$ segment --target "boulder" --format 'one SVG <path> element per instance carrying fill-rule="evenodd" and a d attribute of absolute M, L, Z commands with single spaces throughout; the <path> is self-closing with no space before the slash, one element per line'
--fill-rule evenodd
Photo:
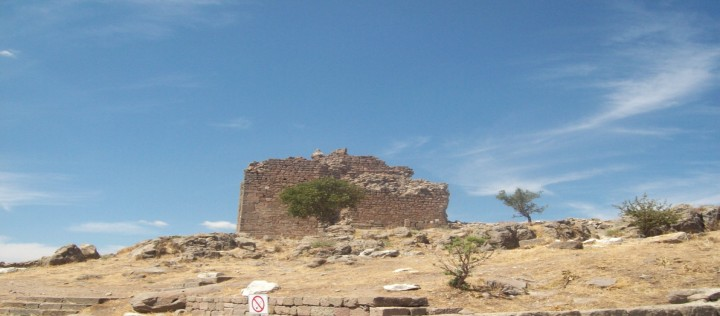
<path fill-rule="evenodd" d="M 269 293 L 275 290 L 280 288 L 278 284 L 262 280 L 257 280 L 252 282 L 240 292 L 244 296 L 255 294 L 262 294 Z"/>
<path fill-rule="evenodd" d="M 414 242 L 417 244 L 430 244 L 430 241 L 426 233 L 417 233 L 419 234 L 415 235 Z"/>
<path fill-rule="evenodd" d="M 687 233 L 683 232 L 678 232 L 674 233 L 668 234 L 658 236 L 650 237 L 643 239 L 643 242 L 648 243 L 680 243 L 688 240 L 689 237 Z"/>
<path fill-rule="evenodd" d="M 305 265 L 310 268 L 315 268 L 319 267 L 328 262 L 328 260 L 324 258 L 314 258 L 312 261 Z"/>
<path fill-rule="evenodd" d="M 690 233 L 700 233 L 705 231 L 705 225 L 703 216 L 701 212 L 697 210 L 693 209 L 689 209 L 681 212 L 681 219 L 675 224 L 670 227 L 676 231 Z"/>
<path fill-rule="evenodd" d="M 86 260 L 93 259 L 99 259 L 100 255 L 97 250 L 95 246 L 90 244 L 84 244 L 79 247 Z"/>
<path fill-rule="evenodd" d="M 372 251 L 368 252 L 368 250 L 363 251 L 360 255 L 363 256 L 367 256 L 375 258 L 396 257 L 400 254 L 398 250 L 375 250 L 373 249 Z"/>
<path fill-rule="evenodd" d="M 389 285 L 386 285 L 382 287 L 387 291 L 395 292 L 400 291 L 405 291 L 416 290 L 420 289 L 420 286 L 413 284 L 393 284 Z"/>
<path fill-rule="evenodd" d="M 547 246 L 550 248 L 561 249 L 583 249 L 583 243 L 580 241 L 569 240 L 567 241 L 556 241 Z"/>
<path fill-rule="evenodd" d="M 720 288 L 703 288 L 701 289 L 693 289 L 679 290 L 671 292 L 668 297 L 668 302 L 672 304 L 682 304 L 695 301 L 699 301 L 712 302 L 720 300 Z"/>
<path fill-rule="evenodd" d="M 406 227 L 398 227 L 393 230 L 393 234 L 397 237 L 404 238 L 413 236 L 412 235 L 412 233 L 410 229 Z"/>
<path fill-rule="evenodd" d="M 189 296 L 207 294 L 219 291 L 223 289 L 217 285 L 212 285 L 208 286 L 164 291 L 142 293 L 134 296 L 130 301 L 130 303 L 134 311 L 141 313 L 156 313 L 169 312 L 186 308 L 186 297 Z"/>
<path fill-rule="evenodd" d="M 493 248 L 510 249 L 515 249 L 520 247 L 520 241 L 525 240 L 531 240 L 536 238 L 535 233 L 527 227 L 527 224 L 513 223 L 505 223 L 503 224 L 497 224 L 490 227 L 489 229 L 485 228 L 481 228 L 477 235 L 483 236 L 487 236 L 488 240 L 487 244 Z"/>
<path fill-rule="evenodd" d="M 70 244 L 57 249 L 53 255 L 40 259 L 40 264 L 50 266 L 56 265 L 60 265 L 75 262 L 81 262 L 86 261 L 86 257 L 84 255 L 82 251 L 76 244 Z"/>
<path fill-rule="evenodd" d="M 485 280 L 486 286 L 495 289 L 499 289 L 503 294 L 508 295 L 518 295 L 527 294 L 527 282 L 520 280 L 508 278 L 493 277 L 495 278 L 488 278 Z"/>
<path fill-rule="evenodd" d="M 702 214 L 706 230 L 720 230 L 720 205 L 719 207 L 709 208 L 705 208 L 702 212 Z"/>
<path fill-rule="evenodd" d="M 571 218 L 569 219 L 561 220 L 554 222 L 549 222 L 544 224 L 543 227 L 545 234 L 543 235 L 557 239 L 564 240 L 585 240 L 592 237 L 592 233 L 591 228 L 586 221 Z"/>
<path fill-rule="evenodd" d="M 201 258 L 218 258 L 222 256 L 222 252 L 238 248 L 239 245 L 234 234 L 222 233 L 212 233 L 210 234 L 199 234 L 188 236 L 180 236 L 162 237 L 146 241 L 137 245 L 130 252 L 130 256 L 137 260 L 156 258 L 166 255 L 179 255 L 182 260 L 191 261 Z M 240 239 L 244 249 L 250 248 L 254 251 L 254 242 L 248 241 L 241 238 Z"/>
<path fill-rule="evenodd" d="M 519 241 L 519 244 L 520 248 L 524 249 L 528 249 L 533 248 L 537 246 L 546 244 L 549 242 L 543 239 L 537 238 L 535 239 L 523 240 Z"/>

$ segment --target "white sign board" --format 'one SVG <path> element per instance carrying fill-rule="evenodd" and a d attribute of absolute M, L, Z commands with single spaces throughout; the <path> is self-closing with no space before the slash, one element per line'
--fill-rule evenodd
<path fill-rule="evenodd" d="M 249 312 L 251 314 L 257 314 L 268 315 L 269 306 L 268 299 L 267 295 L 261 294 L 253 294 L 248 296 L 248 300 Z"/>

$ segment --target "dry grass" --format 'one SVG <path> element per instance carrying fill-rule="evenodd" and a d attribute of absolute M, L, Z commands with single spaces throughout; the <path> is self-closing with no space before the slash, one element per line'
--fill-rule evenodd
<path fill-rule="evenodd" d="M 710 232 L 679 244 L 646 244 L 638 240 L 628 240 L 619 245 L 579 250 L 548 249 L 544 247 L 499 251 L 477 269 L 468 280 L 471 284 L 481 284 L 486 277 L 506 277 L 527 280 L 530 294 L 509 298 L 484 298 L 479 292 L 465 292 L 453 289 L 446 284 L 449 278 L 434 264 L 443 253 L 430 247 L 414 247 L 402 249 L 404 239 L 390 238 L 389 244 L 398 249 L 418 251 L 425 253 L 382 259 L 362 259 L 351 265 L 336 263 L 309 269 L 304 265 L 313 259 L 309 257 L 292 258 L 290 254 L 294 248 L 295 241 L 285 240 L 259 243 L 259 251 L 271 250 L 261 259 L 237 259 L 229 257 L 184 263 L 178 263 L 171 257 L 137 262 L 124 255 L 82 263 L 53 267 L 35 268 L 20 272 L 0 275 L 0 300 L 8 300 L 17 296 L 40 295 L 75 296 L 110 296 L 124 298 L 116 302 L 104 304 L 86 313 L 91 314 L 121 315 L 131 310 L 127 298 L 140 292 L 176 287 L 201 272 L 220 271 L 233 278 L 226 282 L 222 296 L 239 296 L 242 288 L 253 280 L 265 280 L 278 283 L 282 288 L 270 296 L 324 296 L 347 297 L 378 296 L 426 296 L 435 307 L 462 307 L 475 312 L 487 312 L 533 310 L 561 310 L 639 306 L 665 303 L 668 292 L 677 289 L 704 287 L 717 287 L 720 283 L 720 257 L 716 254 L 720 241 L 720 232 Z M 385 292 L 381 286 L 393 283 L 412 283 L 420 285 L 421 289 L 413 292 L 393 293 Z M 131 278 L 128 273 L 153 266 L 163 267 L 167 273 L 139 278 Z M 613 287 L 602 289 L 587 285 L 588 280 L 598 277 L 611 277 L 618 281 Z M 447 234 L 448 230 L 428 230 L 431 239 Z M 401 268 L 413 268 L 413 272 L 392 272 Z M 84 275 L 93 275 L 97 277 L 78 281 Z"/>

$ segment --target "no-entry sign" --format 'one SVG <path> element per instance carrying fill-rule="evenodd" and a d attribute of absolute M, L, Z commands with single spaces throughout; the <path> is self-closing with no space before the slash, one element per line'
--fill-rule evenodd
<path fill-rule="evenodd" d="M 249 313 L 254 314 L 259 314 L 268 315 L 268 300 L 267 295 L 258 294 L 248 295 Z"/>

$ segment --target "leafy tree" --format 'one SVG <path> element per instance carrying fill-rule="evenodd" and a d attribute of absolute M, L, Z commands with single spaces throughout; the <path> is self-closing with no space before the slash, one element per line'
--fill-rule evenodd
<path fill-rule="evenodd" d="M 487 260 L 492 254 L 492 252 L 482 252 L 480 247 L 485 244 L 486 239 L 473 236 L 469 236 L 461 238 L 453 238 L 451 242 L 445 248 L 448 252 L 450 256 L 447 260 L 440 260 L 439 267 L 443 270 L 445 274 L 454 277 L 447 283 L 452 287 L 464 290 L 470 290 L 471 286 L 466 281 L 473 269 L 483 261 Z M 483 255 L 477 256 L 478 253 Z"/>
<path fill-rule="evenodd" d="M 528 223 L 532 223 L 531 213 L 542 213 L 547 206 L 543 206 L 541 207 L 534 203 L 533 200 L 540 197 L 543 191 L 538 192 L 534 192 L 517 188 L 513 195 L 509 195 L 502 189 L 496 196 L 497 199 L 502 201 L 505 205 L 513 208 L 517 214 L 513 217 L 527 217 Z"/>
<path fill-rule="evenodd" d="M 321 178 L 299 184 L 286 188 L 281 192 L 280 197 L 281 201 L 288 206 L 288 213 L 293 216 L 305 218 L 311 216 L 315 217 L 321 222 L 327 224 L 332 224 L 338 221 L 340 210 L 347 207 L 354 207 L 364 196 L 364 190 L 359 187 L 344 180 L 326 177 L 328 178 Z"/>
<path fill-rule="evenodd" d="M 650 199 L 645 192 L 642 197 L 638 198 L 637 195 L 633 201 L 627 200 L 619 205 L 614 205 L 614 207 L 620 209 L 620 216 L 628 216 L 632 218 L 632 225 L 636 226 L 643 236 L 647 237 L 659 235 L 666 231 L 680 219 L 680 214 L 673 211 L 670 204 L 652 199 Z"/>

